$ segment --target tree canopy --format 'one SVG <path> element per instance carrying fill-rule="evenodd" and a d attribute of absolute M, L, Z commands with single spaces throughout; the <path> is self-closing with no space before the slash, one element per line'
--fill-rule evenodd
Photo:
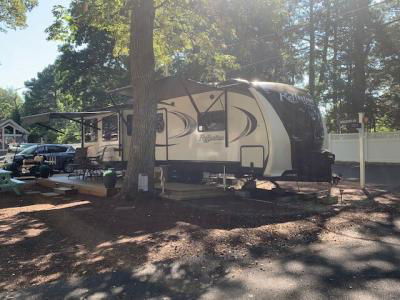
<path fill-rule="evenodd" d="M 9 29 L 13 29 L 22 28 L 26 26 L 26 13 L 30 11 L 38 4 L 38 0 L 0 0 L 0 32 Z"/>
<path fill-rule="evenodd" d="M 4 89 L 0 88 L 0 120 L 3 119 L 8 119 L 10 118 L 19 123 L 20 121 L 20 112 L 22 104 L 22 100 L 21 98 L 14 90 L 10 89 Z"/>
<path fill-rule="evenodd" d="M 370 120 L 370 130 L 400 130 L 400 111 L 393 108 L 399 107 L 400 63 L 400 28 L 398 2 L 394 0 L 369 1 L 365 0 L 254 0 L 249 1 L 235 0 L 155 0 L 154 43 L 156 76 L 178 75 L 202 81 L 222 81 L 233 77 L 290 83 L 308 88 L 320 105 L 325 107 L 329 130 L 340 131 L 338 121 L 342 118 L 352 117 L 358 110 L 365 110 Z M 55 6 L 54 11 L 55 21 L 48 29 L 49 39 L 61 41 L 60 56 L 55 63 L 58 105 L 63 109 L 76 110 L 106 106 L 111 102 L 104 91 L 129 84 L 129 32 L 131 1 L 87 0 L 73 0 L 69 7 Z"/>

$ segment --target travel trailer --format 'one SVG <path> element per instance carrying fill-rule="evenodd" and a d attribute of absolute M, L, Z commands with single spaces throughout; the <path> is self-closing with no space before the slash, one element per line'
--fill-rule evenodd
<path fill-rule="evenodd" d="M 241 177 L 246 175 L 273 180 L 288 180 L 332 182 L 331 166 L 334 162 L 334 155 L 323 150 L 324 128 L 318 107 L 306 91 L 285 84 L 266 82 L 250 82 L 243 80 L 234 80 L 218 85 L 208 85 L 189 80 L 170 77 L 156 82 L 156 92 L 159 100 L 157 118 L 157 127 L 155 157 L 157 165 L 168 165 L 168 173 L 184 179 L 202 178 L 204 172 L 211 173 L 226 173 Z M 84 115 L 86 146 L 95 146 L 99 153 L 110 143 L 119 149 L 114 155 L 120 160 L 126 160 L 131 146 L 133 112 L 130 105 L 117 105 L 95 115 Z M 110 94 L 125 95 L 131 99 L 131 86 L 110 91 Z"/>
<path fill-rule="evenodd" d="M 317 181 L 331 182 L 332 178 L 331 166 L 334 162 L 334 155 L 322 149 L 324 140 L 324 128 L 318 107 L 306 91 L 285 84 L 265 82 L 250 82 L 242 80 L 233 80 L 221 85 L 207 85 L 188 80 L 173 78 L 167 78 L 157 82 L 157 95 L 159 100 L 155 157 L 158 164 L 167 165 L 170 173 L 180 174 L 182 178 L 201 176 L 203 172 L 227 173 L 239 176 L 250 175 L 255 177 L 282 180 Z M 122 136 L 126 138 L 123 148 L 126 158 L 130 145 L 130 132 L 123 132 Z M 131 121 L 134 113 L 129 109 L 124 109 L 122 115 L 125 120 Z M 120 94 L 131 95 L 131 87 L 127 87 L 113 91 Z"/>

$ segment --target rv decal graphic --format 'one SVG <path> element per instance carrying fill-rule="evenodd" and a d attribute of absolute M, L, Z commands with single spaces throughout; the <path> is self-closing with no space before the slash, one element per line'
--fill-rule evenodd
<path fill-rule="evenodd" d="M 250 135 L 256 130 L 258 123 L 257 124 L 257 119 L 249 112 L 243 109 L 238 107 L 234 107 L 245 114 L 247 119 L 246 121 L 246 125 L 244 129 L 239 135 L 239 136 L 230 141 L 230 143 L 232 143 L 236 141 L 245 136 L 249 136 Z"/>
<path fill-rule="evenodd" d="M 305 95 L 299 95 L 287 93 L 280 93 L 280 101 L 284 102 L 283 101 L 285 100 L 293 104 L 302 103 L 306 105 L 314 105 L 314 104 L 313 100 L 309 97 Z"/>
<path fill-rule="evenodd" d="M 191 134 L 196 130 L 197 126 L 197 124 L 195 120 L 190 116 L 184 113 L 175 111 L 170 111 L 168 112 L 179 118 L 183 123 L 184 128 L 183 128 L 181 132 L 175 135 L 170 137 L 171 139 L 174 138 L 180 138 Z"/>
<path fill-rule="evenodd" d="M 309 96 L 305 95 L 300 95 L 285 93 L 280 93 L 280 101 L 282 102 L 286 101 L 290 103 L 295 105 L 298 104 L 303 104 L 306 110 L 314 121 L 319 120 L 320 116 L 320 114 L 319 110 L 313 100 Z"/>
<path fill-rule="evenodd" d="M 224 140 L 224 136 L 218 135 L 206 134 L 204 134 L 200 136 L 199 141 L 200 142 L 204 143 L 208 143 L 214 141 L 220 141 Z"/>

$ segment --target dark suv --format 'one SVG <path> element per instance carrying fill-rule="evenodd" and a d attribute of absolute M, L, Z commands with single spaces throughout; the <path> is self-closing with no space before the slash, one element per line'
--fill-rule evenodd
<path fill-rule="evenodd" d="M 55 165 L 52 166 L 53 170 L 62 171 L 67 171 L 68 167 L 68 164 L 72 163 L 74 158 L 75 152 L 74 148 L 72 146 L 59 144 L 42 144 L 40 145 L 34 145 L 29 147 L 18 153 L 13 156 L 6 157 L 5 162 L 8 164 L 12 164 L 14 170 L 18 169 L 20 172 L 24 160 L 33 159 L 37 156 L 43 156 L 45 161 L 47 160 L 51 160 L 55 161 Z"/>

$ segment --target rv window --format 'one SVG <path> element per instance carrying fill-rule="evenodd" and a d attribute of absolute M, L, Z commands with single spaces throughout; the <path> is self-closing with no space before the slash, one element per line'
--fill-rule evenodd
<path fill-rule="evenodd" d="M 111 115 L 113 116 L 109 116 L 102 119 L 102 133 L 103 141 L 111 141 L 118 140 L 118 119 L 116 115 Z"/>
<path fill-rule="evenodd" d="M 131 114 L 127 115 L 127 134 L 128 136 L 132 136 L 133 120 L 133 116 L 134 115 Z"/>
<path fill-rule="evenodd" d="M 97 119 L 89 119 L 84 121 L 85 127 L 85 142 L 96 142 L 98 138 L 97 121 Z"/>
<path fill-rule="evenodd" d="M 217 111 L 211 111 L 204 113 L 200 113 L 198 123 L 198 129 L 200 132 L 213 131 L 224 131 L 225 129 L 225 111 L 221 110 Z"/>

